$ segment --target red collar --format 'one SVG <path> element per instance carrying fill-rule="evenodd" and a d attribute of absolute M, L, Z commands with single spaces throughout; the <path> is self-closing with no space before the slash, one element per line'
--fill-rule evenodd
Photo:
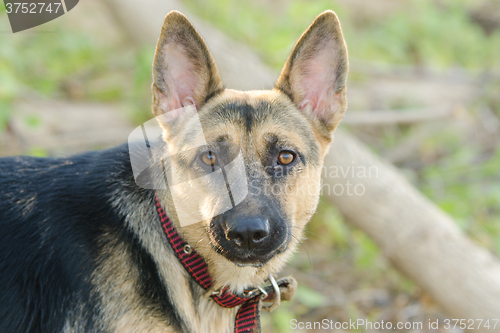
<path fill-rule="evenodd" d="M 289 278 L 282 279 L 277 282 L 271 277 L 272 285 L 264 288 L 260 288 L 246 291 L 241 296 L 230 291 L 228 287 L 224 287 L 222 290 L 211 293 L 210 297 L 219 305 L 226 308 L 231 308 L 242 305 L 236 315 L 234 333 L 260 332 L 260 315 L 261 301 L 270 301 L 275 300 L 275 305 L 273 308 L 279 304 L 279 287 L 287 287 L 292 283 Z M 193 249 L 189 245 L 178 233 L 162 206 L 156 194 L 155 195 L 157 210 L 164 231 L 175 254 L 186 270 L 195 281 L 204 289 L 208 291 L 213 287 L 213 281 L 208 270 L 208 266 L 204 259 Z"/>

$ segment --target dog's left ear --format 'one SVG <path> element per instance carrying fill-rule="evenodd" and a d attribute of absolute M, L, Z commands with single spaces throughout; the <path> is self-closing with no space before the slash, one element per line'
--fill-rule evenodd
<path fill-rule="evenodd" d="M 284 67 L 275 87 L 289 96 L 297 107 L 306 114 L 327 134 L 334 130 L 342 118 L 346 108 L 345 88 L 348 70 L 348 61 L 347 50 L 339 21 L 335 13 L 329 10 L 319 15 L 301 37 L 295 46 Z"/>
<path fill-rule="evenodd" d="M 214 61 L 203 39 L 184 15 L 176 11 L 172 11 L 165 18 L 157 46 L 153 64 L 153 113 L 158 117 L 165 113 L 191 105 L 195 105 L 198 109 L 205 103 L 207 99 L 223 90 L 224 88 Z"/>

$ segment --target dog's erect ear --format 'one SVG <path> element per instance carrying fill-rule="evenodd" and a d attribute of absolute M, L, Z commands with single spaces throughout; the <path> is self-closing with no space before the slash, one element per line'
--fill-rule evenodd
<path fill-rule="evenodd" d="M 153 112 L 157 117 L 165 113 L 190 105 L 195 105 L 198 109 L 211 97 L 224 89 L 214 61 L 204 41 L 184 15 L 173 10 L 165 18 L 157 46 L 153 64 Z"/>
<path fill-rule="evenodd" d="M 333 11 L 326 11 L 319 15 L 298 41 L 284 66 L 284 67 L 275 87 L 289 96 L 298 108 L 312 118 L 314 122 L 319 124 L 328 132 L 333 131 L 341 120 L 346 109 L 345 90 L 348 68 L 347 50 L 338 18 Z"/>

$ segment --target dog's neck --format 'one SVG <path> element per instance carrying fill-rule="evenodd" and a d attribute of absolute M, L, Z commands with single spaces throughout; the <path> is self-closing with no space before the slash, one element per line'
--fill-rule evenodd
<path fill-rule="evenodd" d="M 177 301 L 172 304 L 176 307 L 176 311 L 181 317 L 183 331 L 188 332 L 211 333 L 213 327 L 225 327 L 221 332 L 234 332 L 234 319 L 236 312 L 236 308 L 223 308 L 205 296 L 206 292 L 188 274 L 171 249 L 158 218 L 153 196 L 148 199 L 134 193 L 128 193 L 130 197 L 118 196 L 113 203 L 122 213 L 128 226 L 138 235 L 142 245 L 155 261 L 159 275 L 170 298 Z M 142 221 L 151 221 L 145 229 Z M 127 308 L 127 303 L 122 305 Z"/>

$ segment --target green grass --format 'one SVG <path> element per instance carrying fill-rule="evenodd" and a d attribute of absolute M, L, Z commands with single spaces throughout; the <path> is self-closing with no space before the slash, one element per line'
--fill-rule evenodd
<path fill-rule="evenodd" d="M 351 58 L 382 62 L 408 64 L 423 64 L 441 67 L 461 66 L 473 69 L 500 68 L 500 31 L 486 37 L 480 27 L 471 22 L 464 7 L 465 1 L 443 1 L 443 8 L 437 6 L 435 1 L 426 0 L 414 1 L 402 11 L 394 13 L 390 18 L 376 19 L 367 19 L 360 23 L 352 18 L 355 13 L 351 13 L 344 7 L 332 1 L 321 0 L 317 1 L 294 0 L 284 3 L 283 8 L 269 11 L 268 6 L 260 5 L 253 2 L 232 0 L 221 0 L 210 2 L 190 0 L 186 2 L 194 13 L 206 19 L 222 30 L 258 50 L 273 68 L 280 68 L 284 62 L 294 43 L 317 14 L 330 8 L 336 12 L 342 23 Z"/>
<path fill-rule="evenodd" d="M 360 28 L 361 36 L 356 33 L 350 41 L 352 55 L 356 58 L 406 64 L 419 64 L 445 68 L 455 66 L 474 69 L 498 68 L 500 61 L 498 55 L 500 51 L 500 36 L 498 32 L 490 36 L 486 36 L 479 26 L 471 22 L 460 1 L 454 2 L 448 1 L 445 8 L 439 8 L 434 1 L 413 1 L 413 5 L 403 12 L 398 13 L 383 22 L 371 22 Z"/>
<path fill-rule="evenodd" d="M 137 49 L 130 45 L 121 45 L 105 44 L 102 38 L 71 27 L 62 27 L 57 20 L 50 23 L 51 33 L 22 33 L 16 34 L 4 33 L 0 34 L 0 131 L 5 127 L 12 112 L 12 106 L 15 100 L 23 96 L 40 95 L 50 98 L 102 102 L 120 102 L 129 105 L 131 115 L 136 123 L 146 120 L 151 113 L 150 107 L 151 64 L 154 48 Z M 0 13 L 4 25 L 0 29 L 5 32 L 10 29 L 3 4 L 0 4 Z"/>
<path fill-rule="evenodd" d="M 430 197 L 444 210 L 453 216 L 460 227 L 484 246 L 491 249 L 500 255 L 500 208 L 498 204 L 500 200 L 499 174 L 500 156 L 500 149 L 483 160 L 477 157 L 477 153 L 480 149 L 472 147 L 460 147 L 444 158 L 437 165 L 426 167 L 422 172 L 422 190 Z"/>

